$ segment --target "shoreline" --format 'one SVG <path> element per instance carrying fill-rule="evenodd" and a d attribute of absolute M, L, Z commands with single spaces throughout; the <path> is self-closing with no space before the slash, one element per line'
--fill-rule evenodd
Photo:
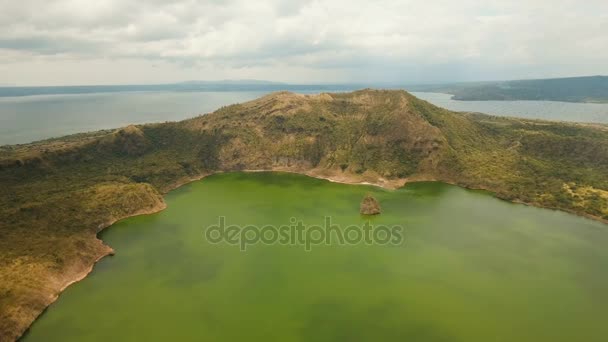
<path fill-rule="evenodd" d="M 170 192 L 190 183 L 201 180 L 209 176 L 221 173 L 232 172 L 283 172 L 303 175 L 336 183 L 352 185 L 367 185 L 379 187 L 384 189 L 395 190 L 378 183 L 374 184 L 366 181 L 355 182 L 344 179 L 336 179 L 329 176 L 325 176 L 315 175 L 314 172 L 310 172 L 277 168 L 273 168 L 268 170 L 263 169 L 232 171 L 222 171 L 203 174 L 196 176 L 178 180 L 169 187 L 161 192 L 163 199 L 162 205 L 156 207 L 151 209 L 139 210 L 131 214 L 121 217 L 115 218 L 97 227 L 96 228 L 95 238 L 106 250 L 96 257 L 94 261 L 83 270 L 76 273 L 75 277 L 70 277 L 56 293 L 51 294 L 51 299 L 42 311 L 33 319 L 22 333 L 16 340 L 18 341 L 25 336 L 30 328 L 38 318 L 45 313 L 52 304 L 56 302 L 64 291 L 72 285 L 83 280 L 94 271 L 95 265 L 104 258 L 115 253 L 114 249 L 110 246 L 106 245 L 98 236 L 102 231 L 110 227 L 117 222 L 123 220 L 133 217 L 144 215 L 150 215 L 158 213 L 164 210 L 167 206 L 164 200 L 164 196 Z"/>
<path fill-rule="evenodd" d="M 548 207 L 544 207 L 517 200 L 510 200 L 499 197 L 493 191 L 483 188 L 469 187 L 461 185 L 451 181 L 439 180 L 434 177 L 419 176 L 412 179 L 405 178 L 394 181 L 387 181 L 381 178 L 382 182 L 371 182 L 362 179 L 363 177 L 350 174 L 343 174 L 338 177 L 334 174 L 329 174 L 322 175 L 321 172 L 326 170 L 313 169 L 309 170 L 290 168 L 273 168 L 269 169 L 257 169 L 230 171 L 221 171 L 202 174 L 194 177 L 190 177 L 178 180 L 169 187 L 161 192 L 163 199 L 162 203 L 153 208 L 139 210 L 123 217 L 114 218 L 106 223 L 98 227 L 94 237 L 105 249 L 94 261 L 83 270 L 72 277 L 55 293 L 50 296 L 51 300 L 39 314 L 32 320 L 24 331 L 16 340 L 20 340 L 24 336 L 25 336 L 32 325 L 60 296 L 68 287 L 83 280 L 94 271 L 95 265 L 104 258 L 115 253 L 114 249 L 110 246 L 106 245 L 98 236 L 99 233 L 108 228 L 117 222 L 131 217 L 156 214 L 167 208 L 164 197 L 168 193 L 190 183 L 201 180 L 209 176 L 221 173 L 234 172 L 244 172 L 248 173 L 265 172 L 282 172 L 302 175 L 335 183 L 351 185 L 362 185 L 373 186 L 388 190 L 395 190 L 405 186 L 410 183 L 425 182 L 440 182 L 456 186 L 469 190 L 480 190 L 489 192 L 496 199 L 514 204 L 519 204 L 544 209 L 559 211 L 608 224 L 608 220 L 584 213 L 578 213 L 568 210 Z"/>
<path fill-rule="evenodd" d="M 400 179 L 390 182 L 382 178 L 379 179 L 383 182 L 372 182 L 356 178 L 363 178 L 350 174 L 342 174 L 340 178 L 335 175 L 322 175 L 321 171 L 327 171 L 327 169 L 312 169 L 307 171 L 287 168 L 280 168 L 273 168 L 269 170 L 263 169 L 247 169 L 233 172 L 249 172 L 253 173 L 264 172 L 281 172 L 302 175 L 335 183 L 353 185 L 365 185 L 377 187 L 389 190 L 394 190 L 406 184 L 406 179 Z"/>
<path fill-rule="evenodd" d="M 37 315 L 33 319 L 26 328 L 15 340 L 18 341 L 27 334 L 32 325 L 50 308 L 52 304 L 56 302 L 64 291 L 72 285 L 83 280 L 94 271 L 95 265 L 106 257 L 115 255 L 115 250 L 110 246 L 104 243 L 98 236 L 99 233 L 119 221 L 125 219 L 132 217 L 144 215 L 151 215 L 162 211 L 167 207 L 163 197 L 162 203 L 154 208 L 137 210 L 136 212 L 119 218 L 114 218 L 101 226 L 97 227 L 97 231 L 94 235 L 96 242 L 100 244 L 100 247 L 105 249 L 87 266 L 82 270 L 78 272 L 72 277 L 67 278 L 63 285 L 56 291 L 49 296 L 50 300 L 43 310 Z"/>

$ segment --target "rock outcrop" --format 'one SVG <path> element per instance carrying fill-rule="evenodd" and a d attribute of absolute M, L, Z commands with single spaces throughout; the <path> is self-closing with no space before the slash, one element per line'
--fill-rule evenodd
<path fill-rule="evenodd" d="M 381 211 L 379 203 L 374 197 L 369 194 L 365 196 L 360 205 L 360 213 L 364 215 L 375 215 L 380 214 Z"/>

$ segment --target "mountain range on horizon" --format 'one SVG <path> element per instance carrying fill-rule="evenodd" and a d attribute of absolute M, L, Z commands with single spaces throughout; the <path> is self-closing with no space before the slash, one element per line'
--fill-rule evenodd
<path fill-rule="evenodd" d="M 270 92 L 284 90 L 297 92 L 324 91 L 350 91 L 367 88 L 404 89 L 408 91 L 429 92 L 437 92 L 451 94 L 454 100 L 471 101 L 484 101 L 545 100 L 571 102 L 608 103 L 608 76 L 583 76 L 577 77 L 521 80 L 469 82 L 417 85 L 408 85 L 406 81 L 401 84 L 347 83 L 296 84 L 273 81 L 250 79 L 198 80 L 190 80 L 181 82 L 160 84 L 106 85 L 46 86 L 0 87 L 0 97 L 15 97 L 37 95 L 81 94 L 94 93 L 106 93 L 140 91 L 186 91 L 190 92 L 205 91 L 263 91 Z"/>
<path fill-rule="evenodd" d="M 191 85 L 202 84 L 206 85 L 213 84 L 238 85 L 285 85 L 289 83 L 281 82 L 264 80 L 252 79 L 225 79 L 221 80 L 190 80 L 181 82 L 173 83 L 169 84 L 187 84 Z"/>

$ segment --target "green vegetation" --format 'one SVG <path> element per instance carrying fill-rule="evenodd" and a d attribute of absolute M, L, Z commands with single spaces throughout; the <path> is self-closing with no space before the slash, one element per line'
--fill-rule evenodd
<path fill-rule="evenodd" d="M 401 91 L 364 90 L 351 93 L 305 96 L 285 92 L 275 93 L 251 102 L 224 107 L 214 113 L 179 122 L 125 127 L 120 130 L 76 135 L 29 144 L 0 147 L 0 299 L 0 335 L 16 339 L 70 280 L 83 275 L 98 258 L 108 253 L 109 248 L 96 239 L 96 233 L 116 220 L 131 215 L 163 209 L 164 203 L 160 195 L 187 181 L 218 171 L 257 169 L 279 169 L 303 172 L 328 170 L 345 176 L 372 179 L 438 180 L 492 191 L 499 197 L 545 207 L 560 209 L 608 221 L 608 127 L 503 118 L 477 114 L 460 114 L 441 109 Z"/>
<path fill-rule="evenodd" d="M 578 77 L 568 78 L 495 82 L 464 83 L 445 85 L 412 87 L 411 90 L 440 92 L 452 94 L 455 100 L 475 101 L 494 100 L 504 101 L 521 100 L 546 100 L 570 102 L 608 103 L 608 76 L 594 76 L 592 77 Z"/>

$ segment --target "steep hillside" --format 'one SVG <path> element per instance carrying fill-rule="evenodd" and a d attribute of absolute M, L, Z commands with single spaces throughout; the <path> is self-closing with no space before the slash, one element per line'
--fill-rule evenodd
<path fill-rule="evenodd" d="M 118 219 L 132 215 L 157 211 L 165 207 L 161 195 L 185 182 L 219 171 L 242 170 L 287 170 L 352 182 L 366 181 L 389 187 L 395 187 L 414 180 L 438 180 L 492 191 L 502 198 L 568 211 L 608 221 L 608 127 L 501 118 L 478 114 L 455 113 L 438 108 L 403 91 L 364 90 L 351 93 L 308 95 L 280 92 L 246 103 L 228 106 L 210 114 L 181 122 L 132 126 L 118 130 L 76 135 L 24 145 L 0 146 L 0 335 L 16 339 L 69 282 L 86 275 L 95 261 L 112 250 L 96 239 L 96 233 Z"/>

